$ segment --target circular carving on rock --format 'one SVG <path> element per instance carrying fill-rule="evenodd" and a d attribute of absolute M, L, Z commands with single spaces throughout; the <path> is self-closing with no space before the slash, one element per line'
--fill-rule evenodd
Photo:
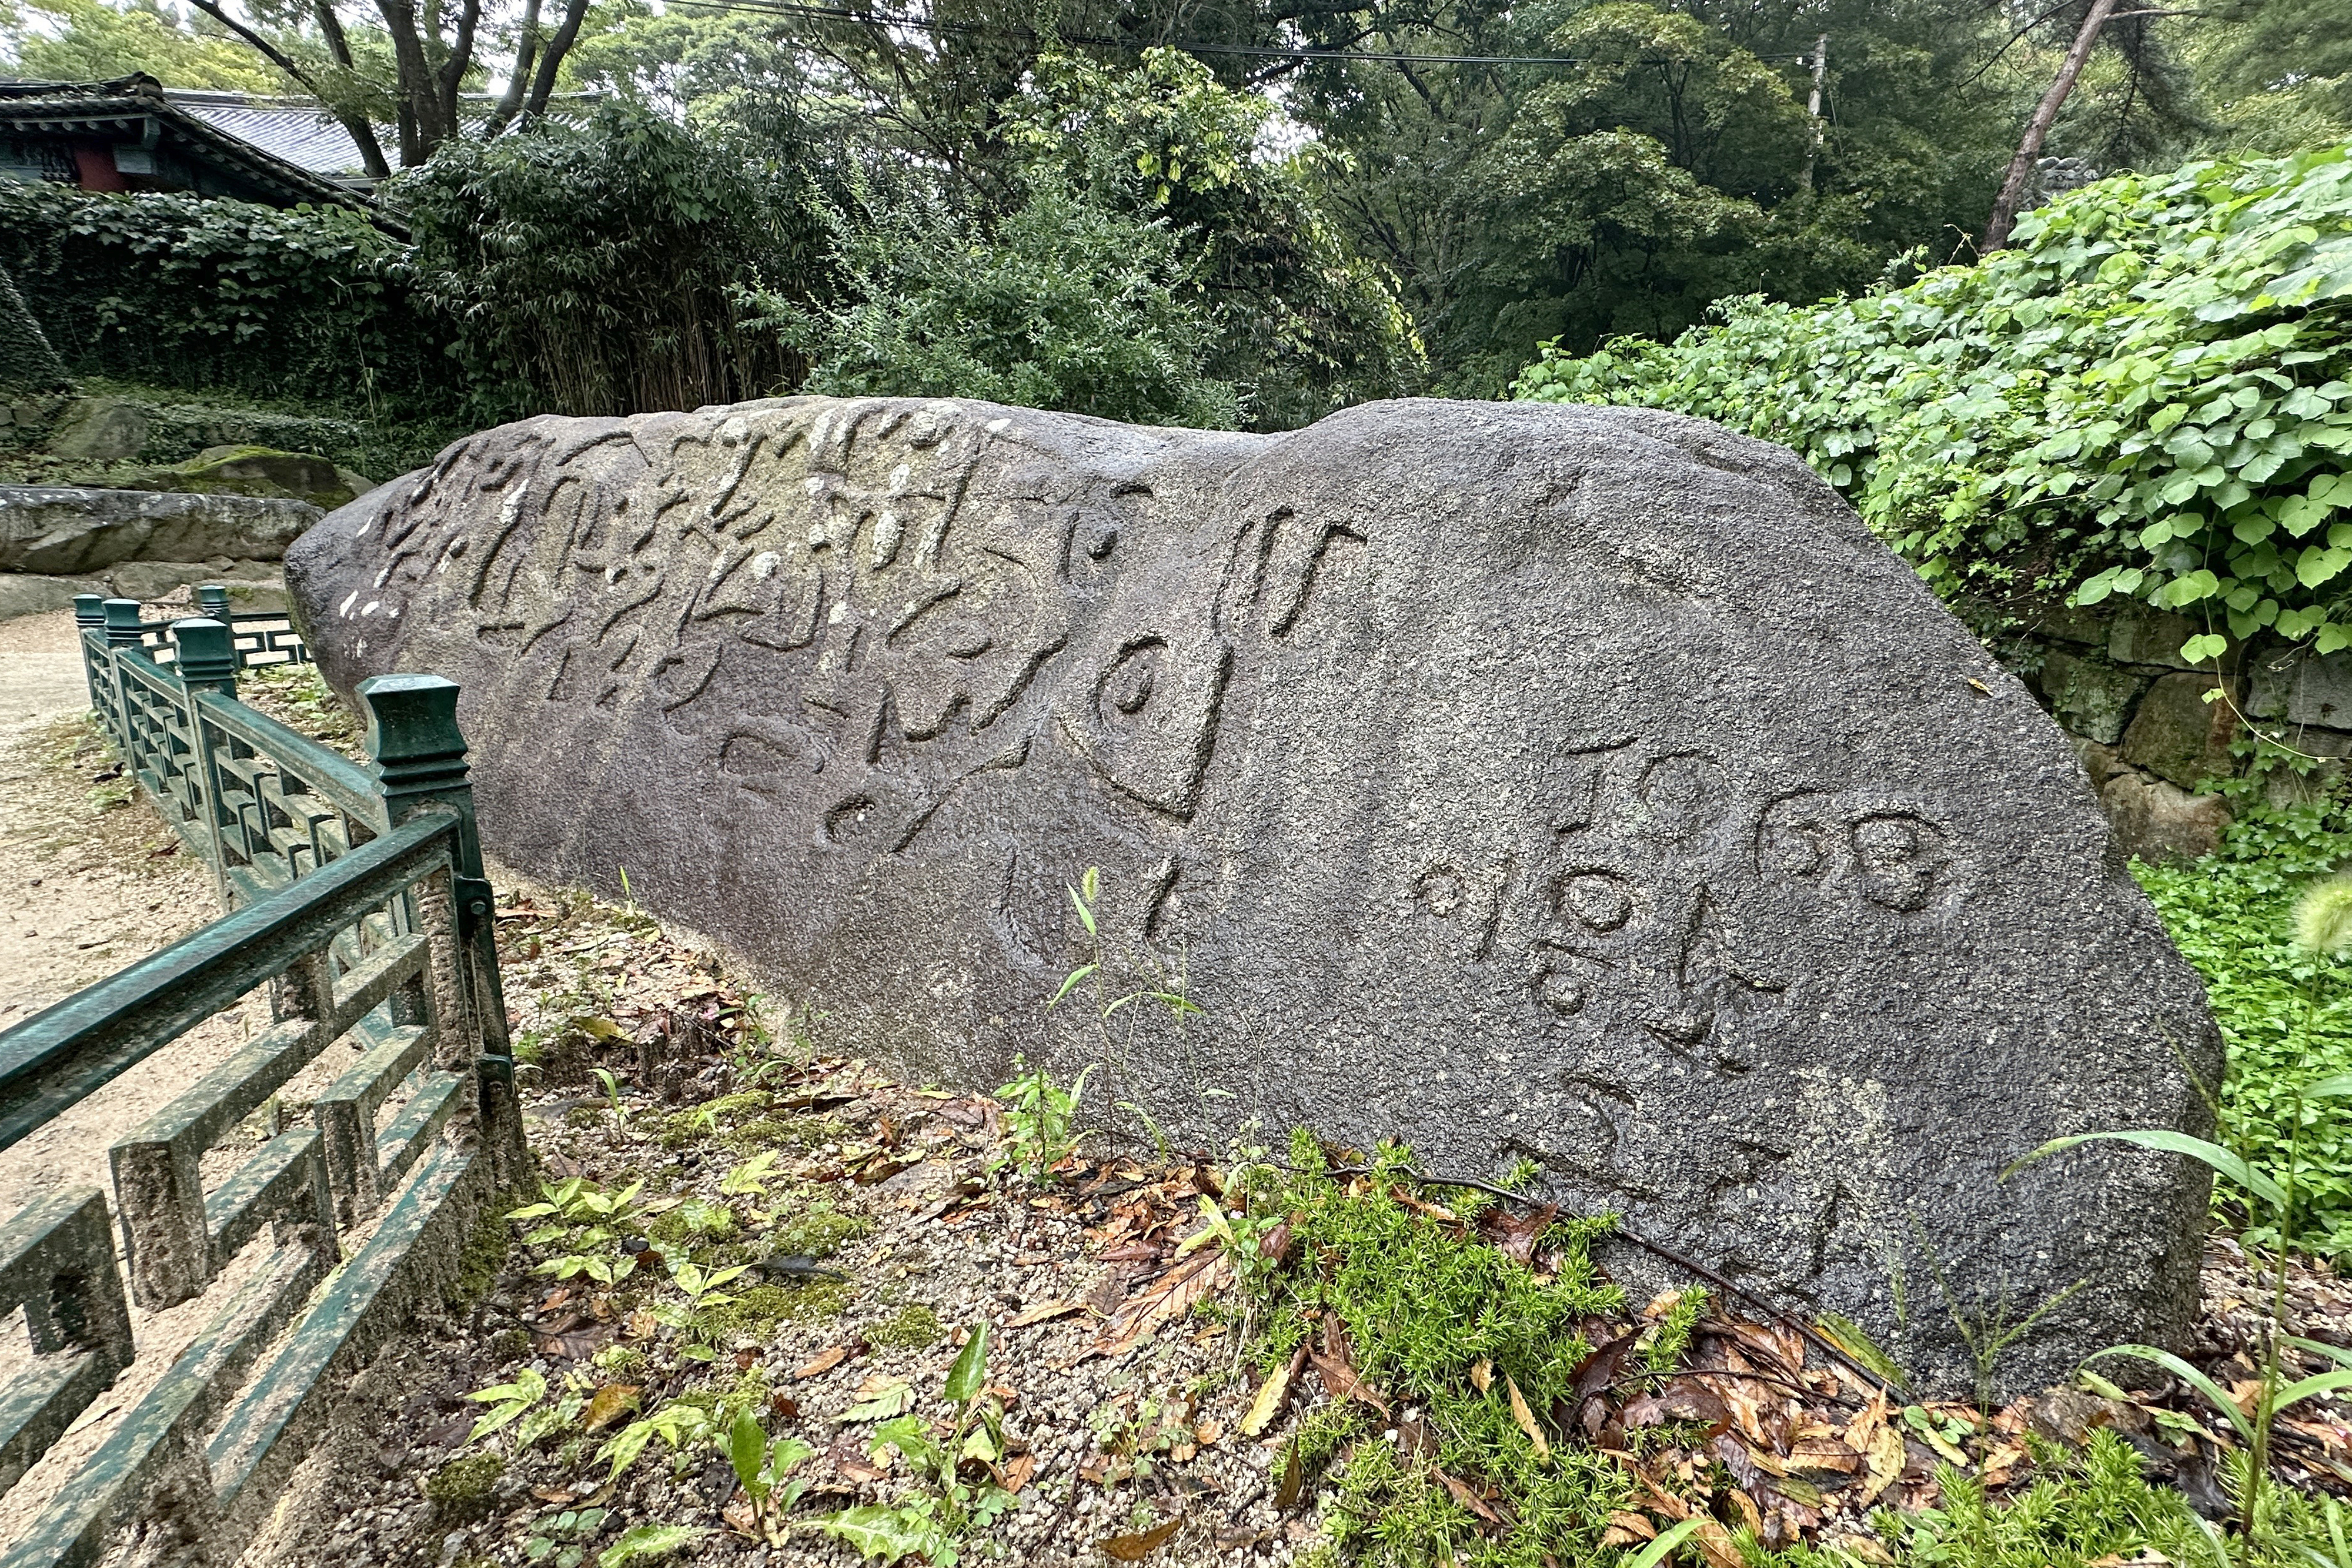
<path fill-rule="evenodd" d="M 1851 829 L 1851 841 L 1859 882 L 1865 898 L 1885 907 L 1906 913 L 1924 908 L 1932 895 L 1946 861 L 1939 831 L 1909 813 L 1884 813 L 1861 818 Z"/>
<path fill-rule="evenodd" d="M 1124 649 L 1104 675 L 1099 691 L 1099 708 L 1105 722 L 1116 724 L 1133 720 L 1149 705 L 1166 643 L 1156 638 L 1135 643 Z"/>
<path fill-rule="evenodd" d="M 1594 934 L 1615 932 L 1624 926 L 1636 910 L 1633 887 L 1625 879 L 1607 871 L 1589 870 L 1572 873 L 1563 880 L 1556 903 L 1558 909 Z"/>
<path fill-rule="evenodd" d="M 1413 898 L 1420 908 L 1441 917 L 1448 916 L 1460 907 L 1466 894 L 1466 884 L 1459 873 L 1450 866 L 1439 865 L 1425 870 L 1416 881 L 1412 890 Z"/>

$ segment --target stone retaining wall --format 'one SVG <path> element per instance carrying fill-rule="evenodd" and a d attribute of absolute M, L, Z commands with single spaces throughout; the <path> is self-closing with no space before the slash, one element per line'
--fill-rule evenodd
<path fill-rule="evenodd" d="M 2273 804 L 2287 805 L 2336 780 L 2352 753 L 2352 650 L 2322 657 L 2264 637 L 2245 644 L 2233 638 L 2221 658 L 2195 666 L 2179 655 L 2184 642 L 2208 630 L 2202 622 L 2131 603 L 2116 611 L 2066 610 L 2053 613 L 1997 650 L 2006 664 L 2024 676 L 2073 740 L 2126 852 L 2155 860 L 2211 852 L 2231 817 L 2227 802 L 2198 787 L 2242 772 L 2246 761 L 2232 750 L 2248 730 L 2322 761 L 2306 777 L 2274 773 L 2266 793 Z"/>

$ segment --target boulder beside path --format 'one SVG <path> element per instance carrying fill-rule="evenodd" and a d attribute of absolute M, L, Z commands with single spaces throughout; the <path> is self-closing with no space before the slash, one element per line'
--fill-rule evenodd
<path fill-rule="evenodd" d="M 486 841 L 516 866 L 635 898 L 741 951 L 814 1018 L 822 1043 L 968 1088 L 994 1087 L 1020 1053 L 1068 1080 L 1095 1060 L 1093 1125 L 1129 1101 L 1177 1141 L 1213 1149 L 1307 1124 L 1336 1145 L 1404 1138 L 1428 1170 L 1492 1179 L 1526 1158 L 1549 1197 L 1627 1224 L 1777 1304 L 1855 1319 L 1927 1389 L 1968 1387 L 1972 1326 L 2042 1314 L 1993 1369 L 1998 1389 L 2041 1385 L 2112 1343 L 2178 1343 L 2192 1313 L 2208 1176 L 2183 1157 L 2095 1145 L 1999 1180 L 2003 1166 L 2055 1135 L 2129 1126 L 2209 1130 L 2192 1073 L 2218 1083 L 2221 1050 L 2200 988 L 2117 856 L 2084 774 L 2055 724 L 1836 496 L 1788 451 L 1658 411 L 1428 402 L 1372 403 L 1277 436 L 1153 429 L 965 402 L 800 398 L 624 419 L 541 418 L 484 433 L 325 518 L 288 552 L 286 577 L 312 653 L 339 688 L 385 670 L 432 670 L 459 681 Z M 1692 1282 L 1650 1253 L 1621 1246 L 1610 1262 L 1633 1290 Z M 1091 936 L 1070 893 L 1091 866 L 1101 883 Z M 1049 1009 L 1067 974 L 1102 967 Z"/>

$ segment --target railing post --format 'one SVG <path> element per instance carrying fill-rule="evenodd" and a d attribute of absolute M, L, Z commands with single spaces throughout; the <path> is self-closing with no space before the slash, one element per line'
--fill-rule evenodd
<path fill-rule="evenodd" d="M 367 750 L 378 779 L 389 828 L 425 810 L 445 812 L 458 818 L 457 850 L 448 890 L 466 1005 L 474 1025 L 480 1132 L 502 1187 L 522 1180 L 528 1158 L 517 1101 L 496 948 L 492 888 L 484 874 L 464 739 L 457 722 L 457 685 L 443 677 L 423 674 L 387 674 L 362 681 L 357 692 L 367 715 Z M 448 1032 L 457 1021 L 445 1016 L 436 1022 Z M 420 909 L 429 932 L 435 911 Z M 431 890 L 420 888 L 420 904 L 431 901 Z"/>
<path fill-rule="evenodd" d="M 142 640 L 142 607 L 139 600 L 114 598 L 103 601 L 103 625 L 109 647 L 138 646 Z"/>
<path fill-rule="evenodd" d="M 175 665 L 187 697 L 185 713 L 207 855 L 220 908 L 226 914 L 234 905 L 222 842 L 221 782 L 201 698 L 206 691 L 235 700 L 238 661 L 230 629 L 216 619 L 193 618 L 173 622 L 172 632 L 176 650 Z"/>
<path fill-rule="evenodd" d="M 201 616 L 228 624 L 230 617 L 228 591 L 224 585 L 214 583 L 200 585 L 195 591 L 195 600 Z"/>
<path fill-rule="evenodd" d="M 74 595 L 73 605 L 79 642 L 93 710 L 103 716 L 104 705 L 100 695 L 100 671 L 94 661 L 88 633 L 93 631 L 103 632 L 106 622 L 103 596 L 96 593 Z"/>
<path fill-rule="evenodd" d="M 113 735 L 126 771 L 135 768 L 134 744 L 131 729 L 130 708 L 119 666 L 121 650 L 142 645 L 141 601 L 131 599 L 113 598 L 103 601 L 103 632 L 108 651 L 108 688 L 112 694 Z"/>

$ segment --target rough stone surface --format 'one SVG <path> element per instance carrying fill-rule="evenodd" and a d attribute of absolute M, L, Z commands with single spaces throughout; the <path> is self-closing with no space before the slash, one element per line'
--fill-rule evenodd
<path fill-rule="evenodd" d="M 2169 782 L 2126 769 L 2113 776 L 2103 789 L 2102 800 L 2113 824 L 2116 849 L 2121 855 L 2150 862 L 2199 858 L 2217 852 L 2232 818 L 2225 801 L 2217 795 L 2193 795 Z"/>
<path fill-rule="evenodd" d="M 2053 651 L 2049 653 L 2041 671 L 2041 686 L 2053 712 L 2070 731 L 2103 745 L 2113 745 L 2122 737 L 2135 701 L 2147 685 L 2146 678 L 2115 667 L 2104 660 Z"/>
<path fill-rule="evenodd" d="M 328 511 L 346 504 L 373 487 L 373 482 L 319 455 L 252 445 L 224 445 L 208 448 L 185 463 L 145 471 L 132 481 L 130 487 L 183 493 L 226 494 L 297 499 Z"/>
<path fill-rule="evenodd" d="M 1783 1301 L 1853 1314 L 1935 1387 L 1966 1385 L 1969 1360 L 1951 1319 L 2015 1315 L 2084 1281 L 1999 1366 L 2003 1385 L 2037 1385 L 2119 1340 L 2174 1341 L 2189 1320 L 2208 1182 L 2190 1161 L 2103 1145 L 1996 1180 L 2004 1163 L 2062 1133 L 2206 1123 L 2183 1064 L 2217 1079 L 2220 1046 L 2199 986 L 2122 866 L 2075 756 L 2031 697 L 1790 453 L 1655 411 L 1433 402 L 1372 404 L 1282 437 L 1150 430 L 977 403 L 793 400 L 622 420 L 537 420 L 481 434 L 330 517 L 289 553 L 288 580 L 312 649 L 338 686 L 394 668 L 457 678 L 488 843 L 526 871 L 613 889 L 741 947 L 814 1016 L 823 1042 L 970 1086 L 1002 1082 L 1017 1050 L 1067 1078 L 1104 1050 L 1086 988 L 1048 1012 L 1061 978 L 1093 954 L 1066 889 L 1098 865 L 1108 996 L 1179 977 L 1202 1012 L 1182 1030 L 1148 1001 L 1118 1011 L 1089 1098 L 1134 1100 L 1180 1140 L 1308 1124 L 1343 1143 L 1402 1134 L 1436 1171 L 1487 1176 L 1528 1155 L 1564 1202 L 1601 1209 Z M 1637 1289 L 1676 1277 L 1631 1247 L 1612 1261 Z"/>
<path fill-rule="evenodd" d="M 2289 725 L 2352 729 L 2352 651 L 2342 651 L 2322 656 L 2297 650 L 2278 652 L 2253 661 L 2248 714 L 2258 719 L 2284 719 Z"/>
<path fill-rule="evenodd" d="M 2180 649 L 2189 638 L 2208 632 L 2205 622 L 2156 610 L 2137 601 L 2129 601 L 2117 611 L 2109 627 L 2108 655 L 2120 664 L 2156 665 L 2185 671 L 2210 666 L 2194 665 L 2180 656 Z M 2219 627 L 2229 645 L 2221 661 L 2225 667 L 2234 666 L 2240 652 L 2239 642 Z"/>
<path fill-rule="evenodd" d="M 93 592 L 109 597 L 130 597 L 151 604 L 187 597 L 182 591 L 205 583 L 220 583 L 230 591 L 234 610 L 283 611 L 287 606 L 277 563 L 218 559 L 205 562 L 130 562 L 81 578 L 0 571 L 0 622 L 21 616 L 70 609 L 75 595 Z"/>
<path fill-rule="evenodd" d="M 295 500 L 252 497 L 0 485 L 0 570 L 52 575 L 86 575 L 129 561 L 201 562 L 216 557 L 273 561 L 321 515 L 320 509 Z"/>
<path fill-rule="evenodd" d="M 2140 705 L 2122 739 L 2121 759 L 2188 789 L 2210 778 L 2230 776 L 2236 767 L 2230 747 L 2239 729 L 2235 705 L 2243 699 L 2232 682 L 2222 687 L 2228 700 L 2205 700 L 2221 682 L 2210 674 L 2181 673 L 2156 680 Z"/>

